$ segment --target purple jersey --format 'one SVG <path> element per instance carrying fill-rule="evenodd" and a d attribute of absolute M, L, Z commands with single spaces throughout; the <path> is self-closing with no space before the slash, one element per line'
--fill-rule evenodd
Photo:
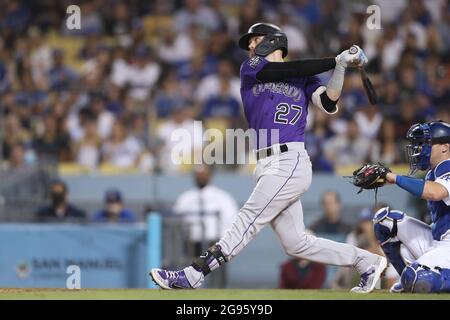
<path fill-rule="evenodd" d="M 241 82 L 241 94 L 245 115 L 250 128 L 256 130 L 257 136 L 257 149 L 269 146 L 273 143 L 305 142 L 305 134 L 306 120 L 308 112 L 308 104 L 311 98 L 312 93 L 323 84 L 317 76 L 293 78 L 282 82 L 273 82 L 263 83 L 256 79 L 256 75 L 268 61 L 264 58 L 257 56 L 253 56 L 242 63 L 240 72 Z M 270 134 L 272 129 L 278 130 L 279 141 Z M 267 134 L 261 134 L 261 130 L 267 130 Z"/>

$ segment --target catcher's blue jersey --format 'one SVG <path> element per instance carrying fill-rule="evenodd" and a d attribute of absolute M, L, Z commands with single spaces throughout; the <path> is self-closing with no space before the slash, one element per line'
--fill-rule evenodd
<path fill-rule="evenodd" d="M 429 211 L 431 215 L 432 221 L 432 232 L 434 240 L 441 240 L 443 236 L 450 233 L 450 196 L 445 199 L 440 201 L 427 201 Z M 434 169 L 429 171 L 426 176 L 424 180 L 430 181 L 434 181 L 439 183 L 446 187 L 450 195 L 450 158 L 438 164 Z"/>
<path fill-rule="evenodd" d="M 256 77 L 257 73 L 269 62 L 263 57 L 255 56 L 243 62 L 240 72 L 241 80 L 241 94 L 245 115 L 250 128 L 256 130 L 258 148 L 269 147 L 272 143 L 305 142 L 305 134 L 306 120 L 308 112 L 308 104 L 314 91 L 323 84 L 317 76 L 291 78 L 282 82 L 274 82 L 262 83 Z M 272 139 L 276 140 L 271 134 L 271 130 L 277 130 L 279 141 L 272 141 Z M 261 130 L 268 130 L 265 136 Z"/>

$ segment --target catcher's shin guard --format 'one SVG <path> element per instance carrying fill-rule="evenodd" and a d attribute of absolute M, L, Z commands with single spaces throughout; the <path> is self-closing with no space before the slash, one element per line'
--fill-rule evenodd
<path fill-rule="evenodd" d="M 398 242 L 393 242 L 387 243 L 382 246 L 381 247 L 385 255 L 393 266 L 399 275 L 401 275 L 406 265 L 400 253 L 400 248 L 401 242 L 397 241 Z"/>
<path fill-rule="evenodd" d="M 401 276 L 401 281 L 404 288 L 406 292 L 419 293 L 429 293 L 450 292 L 450 269 L 446 269 L 437 267 L 433 268 L 419 264 L 416 262 L 405 268 Z"/>
<path fill-rule="evenodd" d="M 441 292 L 445 292 L 449 293 L 450 291 L 450 269 L 447 268 L 443 269 L 445 268 L 440 269 L 439 267 L 439 271 L 441 275 L 442 284 L 441 287 Z"/>
<path fill-rule="evenodd" d="M 396 210 L 391 210 L 388 206 L 377 211 L 373 219 L 375 235 L 384 253 L 400 276 L 406 266 L 406 265 L 401 255 L 400 250 L 401 243 L 397 237 L 397 222 L 402 220 L 404 217 L 404 213 Z"/>
<path fill-rule="evenodd" d="M 225 257 L 222 253 L 221 249 L 219 245 L 214 245 L 209 248 L 206 252 L 194 261 L 191 266 L 198 271 L 203 273 L 205 276 L 216 269 L 221 265 L 227 262 L 226 261 Z"/>

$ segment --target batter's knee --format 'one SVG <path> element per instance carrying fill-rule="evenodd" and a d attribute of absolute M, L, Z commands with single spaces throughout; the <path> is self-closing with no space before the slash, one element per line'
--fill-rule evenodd
<path fill-rule="evenodd" d="M 314 235 L 303 233 L 300 237 L 296 239 L 296 241 L 289 244 L 283 244 L 284 249 L 286 253 L 290 256 L 296 257 L 300 257 L 302 254 L 311 244 L 316 238 Z"/>
<path fill-rule="evenodd" d="M 375 214 L 373 219 L 375 235 L 377 239 L 381 246 L 389 242 L 398 241 L 397 236 L 398 231 L 397 224 L 405 219 L 405 215 L 403 212 L 396 210 L 392 210 L 388 207 L 385 207 L 378 210 Z"/>

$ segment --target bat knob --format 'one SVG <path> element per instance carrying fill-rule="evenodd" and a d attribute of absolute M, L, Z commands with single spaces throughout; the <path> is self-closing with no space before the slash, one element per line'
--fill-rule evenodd
<path fill-rule="evenodd" d="M 354 45 L 350 47 L 349 52 L 351 54 L 356 54 L 358 52 L 358 48 Z"/>

